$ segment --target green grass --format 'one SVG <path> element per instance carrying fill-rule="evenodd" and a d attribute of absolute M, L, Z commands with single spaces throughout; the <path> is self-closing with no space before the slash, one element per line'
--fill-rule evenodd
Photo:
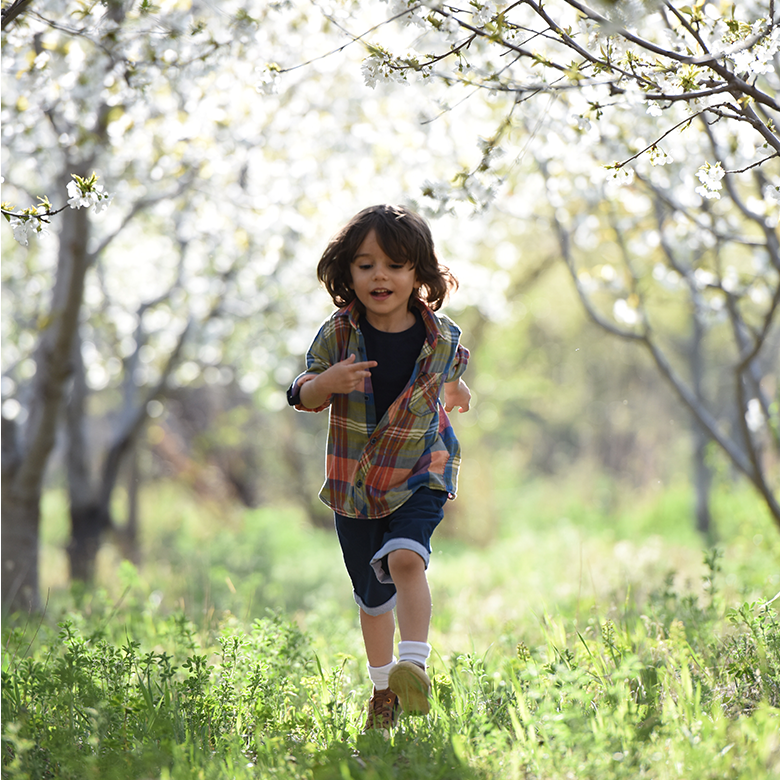
<path fill-rule="evenodd" d="M 3 625 L 2 778 L 155 778 L 265 778 L 325 780 L 651 778 L 771 778 L 780 774 L 780 603 L 779 536 L 750 494 L 720 493 L 716 505 L 722 544 L 703 552 L 694 536 L 680 527 L 685 505 L 681 492 L 661 494 L 604 512 L 552 486 L 534 485 L 493 501 L 502 511 L 491 540 L 479 547 L 447 532 L 438 538 L 430 575 L 435 611 L 432 625 L 434 700 L 429 718 L 404 718 L 390 740 L 361 732 L 369 686 L 355 611 L 333 534 L 308 528 L 298 511 L 287 506 L 240 512 L 205 506 L 168 487 L 155 490 L 147 510 L 156 519 L 145 537 L 143 568 L 120 564 L 110 544 L 102 553 L 99 586 L 87 593 L 58 588 L 56 566 L 49 569 L 51 595 L 44 618 L 10 618 Z M 47 497 L 45 558 L 52 563 L 63 536 L 56 495 Z"/>

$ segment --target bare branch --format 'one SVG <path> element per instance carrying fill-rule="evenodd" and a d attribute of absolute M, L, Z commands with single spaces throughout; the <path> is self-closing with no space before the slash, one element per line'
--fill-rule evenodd
<path fill-rule="evenodd" d="M 0 16 L 2 20 L 0 28 L 4 30 L 11 22 L 24 12 L 31 2 L 31 0 L 14 0 L 9 5 L 2 9 Z"/>

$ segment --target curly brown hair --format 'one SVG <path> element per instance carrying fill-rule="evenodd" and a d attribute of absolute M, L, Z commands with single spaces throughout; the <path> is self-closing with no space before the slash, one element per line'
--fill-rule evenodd
<path fill-rule="evenodd" d="M 337 307 L 343 308 L 357 298 L 351 284 L 351 264 L 361 244 L 370 231 L 374 230 L 376 238 L 382 250 L 389 257 L 398 262 L 409 262 L 415 270 L 416 279 L 421 285 L 410 299 L 410 307 L 416 295 L 434 311 L 440 308 L 450 292 L 458 288 L 458 282 L 448 268 L 440 264 L 436 254 L 430 229 L 424 219 L 414 212 L 402 206 L 376 205 L 362 210 L 331 239 L 318 264 L 317 275 L 328 291 Z"/>

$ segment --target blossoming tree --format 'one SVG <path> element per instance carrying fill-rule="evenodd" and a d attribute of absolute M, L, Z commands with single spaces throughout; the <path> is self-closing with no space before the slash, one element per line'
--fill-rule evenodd
<path fill-rule="evenodd" d="M 779 71 L 780 11 L 773 2 L 716 3 L 651 0 L 621 3 L 572 0 L 450 3 L 395 0 L 388 5 L 395 37 L 380 28 L 365 38 L 369 51 L 362 68 L 367 83 L 412 82 L 423 83 L 444 114 L 463 101 L 490 105 L 499 117 L 494 135 L 479 140 L 479 154 L 449 181 L 431 181 L 425 191 L 436 213 L 468 201 L 481 210 L 493 201 L 510 217 L 548 221 L 556 240 L 550 249 L 565 260 L 583 305 L 592 319 L 610 333 L 643 346 L 694 418 L 700 467 L 706 442 L 714 442 L 754 485 L 780 527 L 776 465 L 780 448 L 780 412 L 776 399 L 780 265 L 780 136 Z"/>
<path fill-rule="evenodd" d="M 326 308 L 312 304 L 317 282 L 311 270 L 313 248 L 379 190 L 390 200 L 423 184 L 419 167 L 372 154 L 385 143 L 373 126 L 413 140 L 407 146 L 416 159 L 435 156 L 420 139 L 415 105 L 404 96 L 387 106 L 332 56 L 288 74 L 279 90 L 280 72 L 300 62 L 300 52 L 343 49 L 343 38 L 328 16 L 289 4 L 233 0 L 215 5 L 173 1 L 84 3 L 8 3 L 3 10 L 3 213 L 9 223 L 3 235 L 3 605 L 24 608 L 38 603 L 38 537 L 42 480 L 56 439 L 64 443 L 71 520 L 70 561 L 74 575 L 89 578 L 101 535 L 114 524 L 116 481 L 150 415 L 160 415 L 168 388 L 199 381 L 216 384 L 234 382 L 272 412 L 284 398 L 278 387 L 294 375 L 290 355 L 299 356 Z M 448 147 L 439 140 L 430 146 L 444 158 Z"/>
<path fill-rule="evenodd" d="M 211 381 L 233 381 L 233 375 L 222 364 L 237 317 L 248 321 L 243 330 L 263 330 L 266 316 L 275 319 L 270 332 L 284 338 L 286 263 L 299 236 L 291 202 L 303 207 L 299 191 L 274 192 L 264 175 L 281 155 L 267 137 L 284 137 L 271 123 L 278 120 L 261 74 L 243 64 L 258 60 L 274 31 L 236 2 L 214 18 L 175 2 L 160 4 L 109 2 L 100 5 L 56 2 L 13 5 L 20 13 L 3 15 L 3 143 L 4 195 L 26 203 L 42 192 L 67 192 L 67 204 L 58 207 L 42 196 L 37 205 L 21 208 L 5 202 L 2 209 L 22 250 L 4 246 L 3 391 L 3 608 L 38 606 L 38 544 L 42 479 L 61 424 L 65 422 L 71 522 L 70 566 L 74 576 L 89 579 L 100 535 L 112 525 L 111 500 L 121 466 L 166 387 L 206 373 Z M 98 390 L 112 401 L 110 436 L 101 449 L 88 429 Z M 57 234 L 58 242 L 38 241 L 49 228 Z"/>

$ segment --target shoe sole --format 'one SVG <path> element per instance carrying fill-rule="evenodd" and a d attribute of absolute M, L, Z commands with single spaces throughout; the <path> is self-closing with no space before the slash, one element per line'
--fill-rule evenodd
<path fill-rule="evenodd" d="M 427 715 L 430 708 L 429 697 L 430 683 L 424 671 L 413 665 L 399 664 L 394 667 L 390 674 L 389 681 L 389 688 L 398 696 L 403 711 L 409 715 Z"/>

